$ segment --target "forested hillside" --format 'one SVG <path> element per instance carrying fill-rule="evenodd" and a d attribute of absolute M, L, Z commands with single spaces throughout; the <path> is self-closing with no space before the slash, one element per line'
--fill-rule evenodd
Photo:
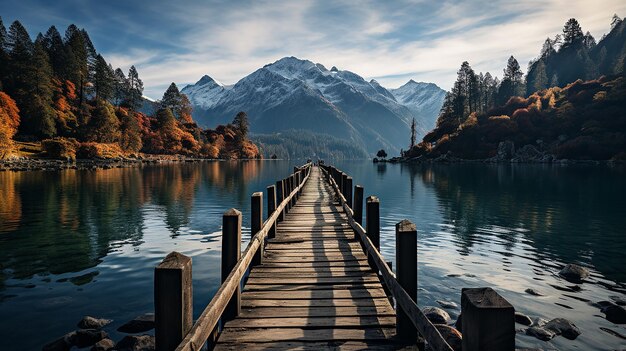
<path fill-rule="evenodd" d="M 202 130 L 191 118 L 191 105 L 185 95 L 181 94 L 174 83 L 168 88 L 154 113 L 147 115 L 139 111 L 144 103 L 142 81 L 136 68 L 132 65 L 126 75 L 120 68 L 114 69 L 96 50 L 87 32 L 71 24 L 63 35 L 52 25 L 45 34 L 40 33 L 32 40 L 26 29 L 19 21 L 13 22 L 7 31 L 0 17 L 0 159 L 17 153 L 14 140 L 41 141 L 44 156 L 69 158 L 82 157 L 112 157 L 134 155 L 140 152 L 155 154 L 177 154 L 215 158 L 251 158 L 259 156 L 258 149 L 247 138 L 248 125 L 246 113 L 236 115 L 233 123 L 210 130 Z"/>
<path fill-rule="evenodd" d="M 274 156 L 281 159 L 305 158 L 316 157 L 322 159 L 363 159 L 368 157 L 367 153 L 363 147 L 358 146 L 351 142 L 337 138 L 327 134 L 314 133 L 310 131 L 302 130 L 288 130 L 283 132 L 271 134 L 255 134 L 251 138 L 259 147 L 264 158 L 270 158 Z"/>
<path fill-rule="evenodd" d="M 626 22 L 614 15 L 611 25 L 611 31 L 597 43 L 588 31 L 585 35 L 575 18 L 568 20 L 561 35 L 546 40 L 538 58 L 530 62 L 528 73 L 525 78 L 516 59 L 510 56 L 501 81 L 488 73 L 475 74 L 468 62 L 463 62 L 452 90 L 448 92 L 435 129 L 426 135 L 421 143 L 412 147 L 404 156 L 434 158 L 445 155 L 465 159 L 479 159 L 492 158 L 502 160 L 512 159 L 522 161 L 565 159 L 583 159 L 602 160 L 626 158 L 626 83 L 624 78 L 626 61 Z"/>

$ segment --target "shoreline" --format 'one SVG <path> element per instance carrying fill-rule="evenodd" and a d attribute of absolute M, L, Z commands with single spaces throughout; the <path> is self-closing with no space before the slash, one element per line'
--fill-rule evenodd
<path fill-rule="evenodd" d="M 58 159 L 36 158 L 23 157 L 10 160 L 0 160 L 0 172 L 7 171 L 21 172 L 28 171 L 51 171 L 74 170 L 90 170 L 137 167 L 145 165 L 158 164 L 193 163 L 212 161 L 231 161 L 227 159 L 218 159 L 195 157 L 176 155 L 146 155 L 135 158 L 127 158 L 121 157 L 109 159 L 78 159 L 74 161 L 70 161 Z M 238 159 L 241 160 L 258 160 L 256 159 Z"/>
<path fill-rule="evenodd" d="M 605 166 L 613 166 L 626 164 L 626 160 L 584 160 L 562 159 L 552 159 L 548 160 L 542 159 L 526 159 L 522 160 L 510 159 L 497 159 L 493 158 L 483 159 L 463 159 L 448 155 L 443 155 L 436 158 L 426 158 L 422 156 L 409 158 L 403 157 L 396 157 L 389 159 L 375 159 L 372 163 L 411 164 L 461 164 L 465 163 L 495 165 L 517 164 L 538 165 L 555 165 L 559 166 L 576 165 Z"/>

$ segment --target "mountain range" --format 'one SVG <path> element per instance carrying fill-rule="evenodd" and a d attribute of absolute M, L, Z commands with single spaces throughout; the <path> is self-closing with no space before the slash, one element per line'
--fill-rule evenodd
<path fill-rule="evenodd" d="M 408 146 L 411 119 L 416 118 L 418 138 L 433 128 L 446 92 L 434 84 L 411 81 L 397 89 L 386 89 L 374 80 L 367 81 L 355 73 L 333 67 L 329 70 L 321 64 L 292 57 L 286 57 L 259 69 L 230 86 L 223 85 L 206 74 L 194 84 L 185 87 L 180 91 L 187 95 L 194 108 L 193 117 L 201 126 L 212 127 L 230 122 L 237 112 L 244 111 L 248 114 L 251 132 L 257 134 L 268 134 L 291 130 L 302 130 L 329 135 L 350 142 L 371 154 L 382 148 L 393 154 Z"/>

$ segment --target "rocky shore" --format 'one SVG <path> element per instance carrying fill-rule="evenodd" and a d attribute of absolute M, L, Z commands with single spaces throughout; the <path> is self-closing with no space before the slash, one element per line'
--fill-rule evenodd
<path fill-rule="evenodd" d="M 490 158 L 484 159 L 465 159 L 454 156 L 451 152 L 435 157 L 431 157 L 424 155 L 413 157 L 395 157 L 388 159 L 380 159 L 374 158 L 374 163 L 382 162 L 395 163 L 476 163 L 499 164 L 511 163 L 528 164 L 546 164 L 567 165 L 571 164 L 594 165 L 607 165 L 626 164 L 625 160 L 584 160 L 558 159 L 556 156 L 546 152 L 532 145 L 525 145 L 517 149 L 512 141 L 505 141 L 499 143 L 496 155 Z"/>
<path fill-rule="evenodd" d="M 145 155 L 147 156 L 128 157 L 120 157 L 108 159 L 89 159 L 67 160 L 21 157 L 8 160 L 0 160 L 0 172 L 5 171 L 57 171 L 69 169 L 80 170 L 92 170 L 101 169 L 124 168 L 152 164 L 180 163 L 184 162 L 189 163 L 200 162 L 214 159 L 190 157 L 179 155 Z"/>

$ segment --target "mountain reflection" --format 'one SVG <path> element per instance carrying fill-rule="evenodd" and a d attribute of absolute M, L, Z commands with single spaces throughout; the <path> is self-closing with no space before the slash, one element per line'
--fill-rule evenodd
<path fill-rule="evenodd" d="M 506 251 L 511 251 L 519 241 L 531 245 L 536 259 L 557 259 L 563 262 L 589 262 L 607 278 L 620 282 L 626 282 L 626 274 L 622 267 L 626 266 L 626 259 L 623 254 L 626 248 L 622 237 L 625 229 L 623 200 L 626 196 L 626 185 L 623 169 L 612 169 L 601 167 L 575 166 L 507 165 L 462 164 L 458 165 L 402 165 L 402 171 L 410 174 L 411 196 L 414 197 L 415 180 L 420 181 L 428 188 L 434 189 L 443 222 L 451 225 L 446 229 L 456 236 L 455 243 L 460 254 L 469 254 L 474 246 L 496 239 Z"/>
<path fill-rule="evenodd" d="M 162 219 L 171 236 L 179 236 L 179 230 L 189 224 L 190 215 L 199 192 L 206 196 L 235 196 L 242 204 L 249 196 L 246 180 L 257 176 L 264 163 L 252 162 L 211 162 L 88 171 L 38 172 L 0 172 L 0 291 L 4 288 L 7 279 L 27 279 L 37 274 L 43 275 L 77 272 L 96 266 L 111 251 L 124 244 L 140 245 L 143 239 L 146 219 L 144 211 L 146 207 L 157 208 L 162 214 Z"/>

